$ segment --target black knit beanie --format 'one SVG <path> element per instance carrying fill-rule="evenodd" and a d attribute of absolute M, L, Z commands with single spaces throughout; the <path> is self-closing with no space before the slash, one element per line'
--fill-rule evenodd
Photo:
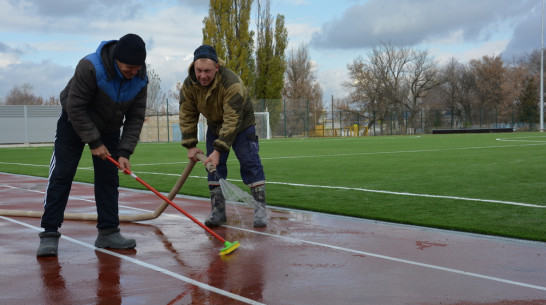
<path fill-rule="evenodd" d="M 145 64 L 146 54 L 145 44 L 143 40 L 138 35 L 134 34 L 127 34 L 119 39 L 115 46 L 113 55 L 114 59 L 126 64 L 132 65 L 136 65 L 140 66 Z"/>
<path fill-rule="evenodd" d="M 213 46 L 203 44 L 194 51 L 194 61 L 201 58 L 208 58 L 213 60 L 218 63 L 218 59 L 217 54 Z"/>

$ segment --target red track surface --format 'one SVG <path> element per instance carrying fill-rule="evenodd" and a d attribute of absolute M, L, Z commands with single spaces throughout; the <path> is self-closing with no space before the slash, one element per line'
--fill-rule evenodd
<path fill-rule="evenodd" d="M 270 209 L 268 228 L 252 229 L 252 210 L 244 205 L 229 204 L 228 209 L 228 225 L 214 230 L 229 241 L 239 241 L 241 246 L 229 256 L 219 256 L 222 243 L 170 206 L 158 219 L 135 223 L 122 223 L 121 228 L 123 235 L 137 240 L 137 250 L 118 250 L 96 249 L 93 244 L 97 234 L 94 221 L 65 221 L 60 231 L 64 235 L 59 243 L 59 256 L 55 258 L 37 258 L 35 253 L 39 243 L 39 218 L 12 217 L 0 216 L 0 304 L 297 304 L 518 304 L 546 304 L 546 244 L 406 226 L 335 216 L 286 210 Z M 47 181 L 42 178 L 0 174 L 0 209 L 41 211 L 43 194 Z M 120 193 L 121 213 L 148 214 L 159 205 L 160 199 L 149 191 L 138 191 L 122 189 Z M 92 185 L 74 184 L 67 212 L 95 213 Z M 199 220 L 206 218 L 210 209 L 208 200 L 180 195 L 173 201 Z"/>

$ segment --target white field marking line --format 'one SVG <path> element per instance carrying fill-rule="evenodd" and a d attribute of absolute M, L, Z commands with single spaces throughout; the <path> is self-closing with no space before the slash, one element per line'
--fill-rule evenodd
<path fill-rule="evenodd" d="M 89 244 L 67 236 L 62 234 L 61 238 L 90 249 L 102 252 L 103 253 L 114 256 L 133 263 L 140 266 L 159 272 L 200 288 L 222 295 L 229 298 L 234 299 L 247 304 L 254 304 L 258 305 L 263 303 L 258 302 L 241 296 L 209 285 L 192 279 L 182 275 L 160 267 L 147 263 L 143 261 L 101 248 L 97 248 L 94 246 Z M 40 232 L 42 229 L 4 216 L 0 216 L 0 218 L 26 227 Z"/>
<path fill-rule="evenodd" d="M 27 166 L 40 167 L 48 167 L 49 169 L 49 165 L 32 164 L 19 163 L 9 162 L 0 162 L 0 164 L 15 165 Z"/>
<path fill-rule="evenodd" d="M 313 185 L 305 184 L 267 181 L 268 184 L 284 185 L 298 187 L 319 188 L 345 190 L 366 192 L 375 193 L 403 196 L 405 196 L 445 199 L 491 203 L 495 203 L 502 204 L 536 208 L 546 208 L 546 205 L 541 205 L 508 201 L 495 200 L 463 197 L 442 195 L 419 194 L 415 193 L 389 191 L 360 188 L 356 188 L 336 186 Z M 142 172 L 141 171 L 132 173 L 155 175 L 172 176 L 179 176 L 179 174 L 171 174 L 152 172 Z M 188 176 L 192 178 L 206 179 L 206 177 L 196 176 Z M 225 179 L 228 181 L 241 182 L 241 180 L 233 179 Z M 14 187 L 7 185 L 3 185 L 6 187 L 21 189 L 21 188 Z M 76 197 L 70 196 L 70 198 L 82 200 Z M 38 190 L 33 192 L 39 192 Z"/>
<path fill-rule="evenodd" d="M 503 138 L 497 138 L 496 141 L 507 142 L 526 142 L 541 143 L 545 143 L 545 141 L 543 140 L 526 140 L 529 139 L 542 138 L 546 138 L 546 136 L 531 136 L 529 137 L 519 137 L 511 139 Z"/>
<path fill-rule="evenodd" d="M 183 165 L 188 163 L 189 162 L 182 161 L 180 162 L 172 162 L 154 163 L 148 163 L 150 164 L 143 163 L 139 163 L 135 165 L 137 166 L 148 166 L 165 165 L 170 165 L 177 164 Z M 132 164 L 131 166 L 133 167 L 136 166 Z"/>
<path fill-rule="evenodd" d="M 319 188 L 345 190 L 356 191 L 385 194 L 401 196 L 410 196 L 417 197 L 434 198 L 456 200 L 471 201 L 489 203 L 494 203 L 527 207 L 540 208 L 546 208 L 546 205 L 541 205 L 508 201 L 484 199 L 453 196 L 441 195 L 420 194 L 416 193 L 400 192 L 378 190 L 359 188 L 336 186 L 314 185 L 295 183 L 278 182 L 272 181 L 267 181 L 266 184 L 271 184 L 284 185 L 298 187 Z M 136 172 L 140 174 L 179 176 L 176 174 L 168 174 L 153 172 Z M 242 180 L 232 179 L 226 179 L 227 181 L 242 182 Z M 206 177 L 196 176 L 188 176 L 194 178 L 206 179 Z"/>
<path fill-rule="evenodd" d="M 546 287 L 539 286 L 505 279 L 479 274 L 456 269 L 434 265 L 414 261 L 368 252 L 351 249 L 327 244 L 304 240 L 285 236 L 272 234 L 248 229 L 226 225 L 222 225 L 225 227 L 253 234 L 257 234 L 289 241 L 294 242 L 313 245 L 315 246 L 328 248 L 336 250 L 368 256 L 391 261 L 433 269 L 473 277 L 505 283 L 523 287 L 531 288 L 546 291 Z M 188 220 L 188 219 L 179 215 L 170 215 L 167 213 L 161 214 L 177 218 Z M 3 216 L 0 216 L 2 218 L 19 223 L 19 222 L 10 219 Z M 27 227 L 38 228 L 36 227 L 24 224 Z M 153 212 L 141 209 L 138 209 L 142 211 Z"/>
<path fill-rule="evenodd" d="M 544 205 L 540 205 L 508 201 L 481 199 L 452 196 L 421 194 L 402 192 L 398 192 L 357 188 L 326 186 L 302 184 L 268 181 L 267 183 L 273 184 L 294 186 L 303 187 L 317 188 L 336 189 L 357 191 L 387 194 L 393 195 L 408 196 L 445 199 L 470 201 L 505 204 L 510 205 L 538 208 L 546 208 Z M 473 147 L 460 148 L 440 149 L 421 150 L 407 151 L 358 153 L 346 154 L 324 155 L 300 156 L 268 158 L 261 158 L 264 159 L 281 159 L 304 158 L 331 157 L 362 155 L 389 154 L 402 153 L 432 152 L 437 151 L 462 150 L 495 148 L 514 147 L 527 146 L 546 145 L 546 141 L 541 141 L 540 144 L 512 145 Z M 147 172 L 139 172 L 139 174 L 148 174 L 161 175 L 161 173 Z M 241 180 L 226 179 L 232 181 L 239 181 Z M 202 178 L 197 176 L 191 176 L 194 178 Z M 173 174 L 164 174 L 168 176 Z"/>
<path fill-rule="evenodd" d="M 270 184 L 285 185 L 299 187 L 334 189 L 356 191 L 387 194 L 391 195 L 406 196 L 433 198 L 457 200 L 470 201 L 489 203 L 494 203 L 527 207 L 540 208 L 546 208 L 546 205 L 541 205 L 508 201 L 484 199 L 453 196 L 441 195 L 420 194 L 416 193 L 400 192 L 389 191 L 347 187 L 335 186 L 314 185 L 294 183 L 278 182 L 272 181 L 268 181 L 265 183 Z M 168 174 L 149 172 L 137 172 L 140 174 L 163 175 L 171 175 L 178 176 L 175 174 Z M 226 179 L 227 181 L 242 182 L 242 180 L 232 179 Z M 194 176 L 188 176 L 194 178 L 206 179 L 208 177 Z"/>
<path fill-rule="evenodd" d="M 358 191 L 376 193 L 405 196 L 407 196 L 447 199 L 458 200 L 471 201 L 493 203 L 521 206 L 539 208 L 546 208 L 546 205 L 540 205 L 507 201 L 495 200 L 483 199 L 471 198 L 452 196 L 438 195 L 420 194 L 404 192 L 398 192 L 357 188 L 330 186 L 311 185 L 305 184 L 288 183 L 280 182 L 275 182 L 267 181 L 268 184 L 274 184 L 305 187 L 316 188 L 336 189 Z"/>
<path fill-rule="evenodd" d="M 330 186 L 311 185 L 303 184 L 268 181 L 267 183 L 273 184 L 294 186 L 301 187 L 319 188 L 334 189 L 349 190 L 367 192 L 388 194 L 392 195 L 409 196 L 431 198 L 448 199 L 457 200 L 472 201 L 490 203 L 495 203 L 536 208 L 546 208 L 544 205 L 540 205 L 507 201 L 494 200 L 471 198 L 452 196 L 421 194 L 402 192 L 397 192 L 359 188 L 353 188 Z M 331 157 L 363 155 L 389 154 L 404 153 L 432 152 L 437 151 L 462 150 L 513 147 L 546 145 L 546 141 L 539 144 L 511 145 L 491 146 L 458 148 L 440 149 L 420 150 L 406 151 L 384 152 L 354 153 L 348 154 L 321 155 L 301 156 L 265 158 L 261 158 L 262 160 L 269 159 L 283 159 L 306 158 Z M 138 171 L 137 174 L 147 174 L 171 176 L 179 176 L 179 174 L 174 174 Z M 189 176 L 193 178 L 204 178 L 199 176 Z M 227 179 L 229 181 L 239 181 L 241 180 Z M 24 165 L 26 164 L 13 163 L 14 164 L 19 165 Z M 81 168 L 84 169 L 89 170 L 92 168 Z M 0 162 L 1 163 L 8 164 L 12 163 Z M 37 165 L 29 165 L 33 167 Z"/>
<path fill-rule="evenodd" d="M 373 152 L 351 153 L 334 154 L 324 155 L 317 155 L 297 156 L 275 157 L 267 158 L 261 157 L 262 160 L 287 159 L 312 158 L 318 158 L 335 157 L 346 156 L 369 155 L 394 154 L 403 153 L 416 153 L 427 152 L 450 151 L 462 150 L 481 149 L 497 148 L 514 147 L 531 146 L 546 145 L 546 141 L 543 141 L 539 144 L 510 145 L 498 145 L 478 147 L 468 147 L 454 148 L 436 149 L 414 150 L 399 151 L 385 152 Z"/>
<path fill-rule="evenodd" d="M 463 150 L 478 149 L 500 148 L 509 147 L 535 146 L 540 145 L 546 145 L 546 141 L 535 141 L 541 144 L 535 144 L 535 143 L 520 145 L 504 145 L 482 146 L 471 147 L 449 148 L 437 149 L 415 150 L 389 151 L 379 152 L 371 152 L 351 153 L 339 154 L 317 155 L 296 156 L 274 157 L 261 157 L 262 160 L 288 159 L 311 158 L 337 157 L 344 156 L 371 155 L 389 154 L 408 153 L 434 152 L 441 151 Z M 6 162 L 0 162 L 0 164 L 30 166 L 45 167 L 49 167 L 49 165 L 41 165 L 20 163 Z M 141 165 L 149 166 L 165 164 L 186 164 L 183 162 L 174 162 L 170 163 L 153 163 L 143 164 Z M 82 169 L 91 170 L 93 167 L 78 167 L 78 169 Z M 231 159 L 227 162 L 235 162 L 238 160 Z M 133 168 L 142 164 L 132 164 Z M 510 140 L 495 139 L 501 141 L 508 141 Z M 139 173 L 145 173 L 144 171 Z M 169 175 L 175 175 L 174 173 Z"/>
<path fill-rule="evenodd" d="M 523 137 L 524 136 L 518 137 L 514 137 L 514 139 L 522 139 L 537 138 L 546 138 L 546 136 L 542 135 L 535 135 L 531 136 L 527 136 Z M 503 138 L 506 139 L 508 138 Z M 502 139 L 501 137 L 500 139 Z"/>
<path fill-rule="evenodd" d="M 378 152 L 372 152 L 352 153 L 340 154 L 318 155 L 296 156 L 274 157 L 261 157 L 262 160 L 288 159 L 309 158 L 335 157 L 344 156 L 369 155 L 391 154 L 404 153 L 436 152 L 437 151 L 465 150 L 474 149 L 502 148 L 507 147 L 535 146 L 540 145 L 546 145 L 546 141 L 530 141 L 533 142 L 539 142 L 540 144 L 509 145 L 502 145 L 469 147 L 453 148 L 438 149 L 416 150 L 410 150 Z M 188 162 L 171 162 L 169 163 L 159 163 L 137 164 L 132 164 L 132 168 L 133 167 L 141 165 L 146 166 L 160 165 L 177 164 L 185 164 Z M 43 165 L 19 163 L 7 162 L 0 162 L 0 164 L 17 165 L 28 166 L 45 167 L 49 167 L 49 165 Z M 497 138 L 496 141 L 518 141 L 516 140 L 509 140 Z M 93 167 L 80 167 L 77 169 L 82 169 L 91 170 Z M 232 159 L 227 162 L 234 162 L 238 160 Z M 535 137 L 526 137 L 529 138 L 537 138 Z M 145 173 L 144 171 L 139 173 Z M 171 175 L 176 175 L 174 174 L 168 174 Z"/>

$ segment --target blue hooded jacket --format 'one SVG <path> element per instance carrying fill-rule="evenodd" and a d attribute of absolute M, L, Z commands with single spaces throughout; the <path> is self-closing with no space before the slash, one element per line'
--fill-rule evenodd
<path fill-rule="evenodd" d="M 64 110 L 76 131 L 84 143 L 88 143 L 91 148 L 102 146 L 101 133 L 108 133 L 119 132 L 123 125 L 123 131 L 118 149 L 119 155 L 128 158 L 133 152 L 138 142 L 145 116 L 148 80 L 145 65 L 141 68 L 135 77 L 131 79 L 125 79 L 119 70 L 113 58 L 114 47 L 117 41 L 103 41 L 94 53 L 89 54 L 78 63 L 74 75 L 61 93 L 60 100 Z"/>

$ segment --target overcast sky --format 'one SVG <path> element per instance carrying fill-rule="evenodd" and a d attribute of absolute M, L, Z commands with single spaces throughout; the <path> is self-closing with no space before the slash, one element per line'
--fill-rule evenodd
<path fill-rule="evenodd" d="M 464 63 L 488 55 L 501 55 L 506 58 L 525 55 L 541 47 L 541 0 L 348 0 L 271 0 L 271 13 L 284 15 L 289 35 L 289 50 L 303 44 L 307 44 L 311 59 L 316 64 L 316 73 L 326 99 L 344 97 L 345 91 L 341 84 L 344 80 L 348 64 L 358 57 L 367 55 L 371 47 L 384 43 L 408 46 L 427 51 L 441 65 L 453 57 Z M 0 99 L 4 98 L 13 87 L 28 83 L 34 87 L 34 93 L 45 98 L 58 95 L 72 75 L 79 59 L 96 50 L 101 41 L 117 39 L 127 33 L 138 33 L 146 42 L 148 53 L 147 61 L 160 77 L 164 91 L 174 90 L 176 82 L 185 80 L 194 49 L 202 43 L 203 18 L 208 15 L 208 0 L 0 0 Z M 257 27 L 253 19 L 251 29 Z M 257 14 L 253 10 L 252 19 Z"/>

